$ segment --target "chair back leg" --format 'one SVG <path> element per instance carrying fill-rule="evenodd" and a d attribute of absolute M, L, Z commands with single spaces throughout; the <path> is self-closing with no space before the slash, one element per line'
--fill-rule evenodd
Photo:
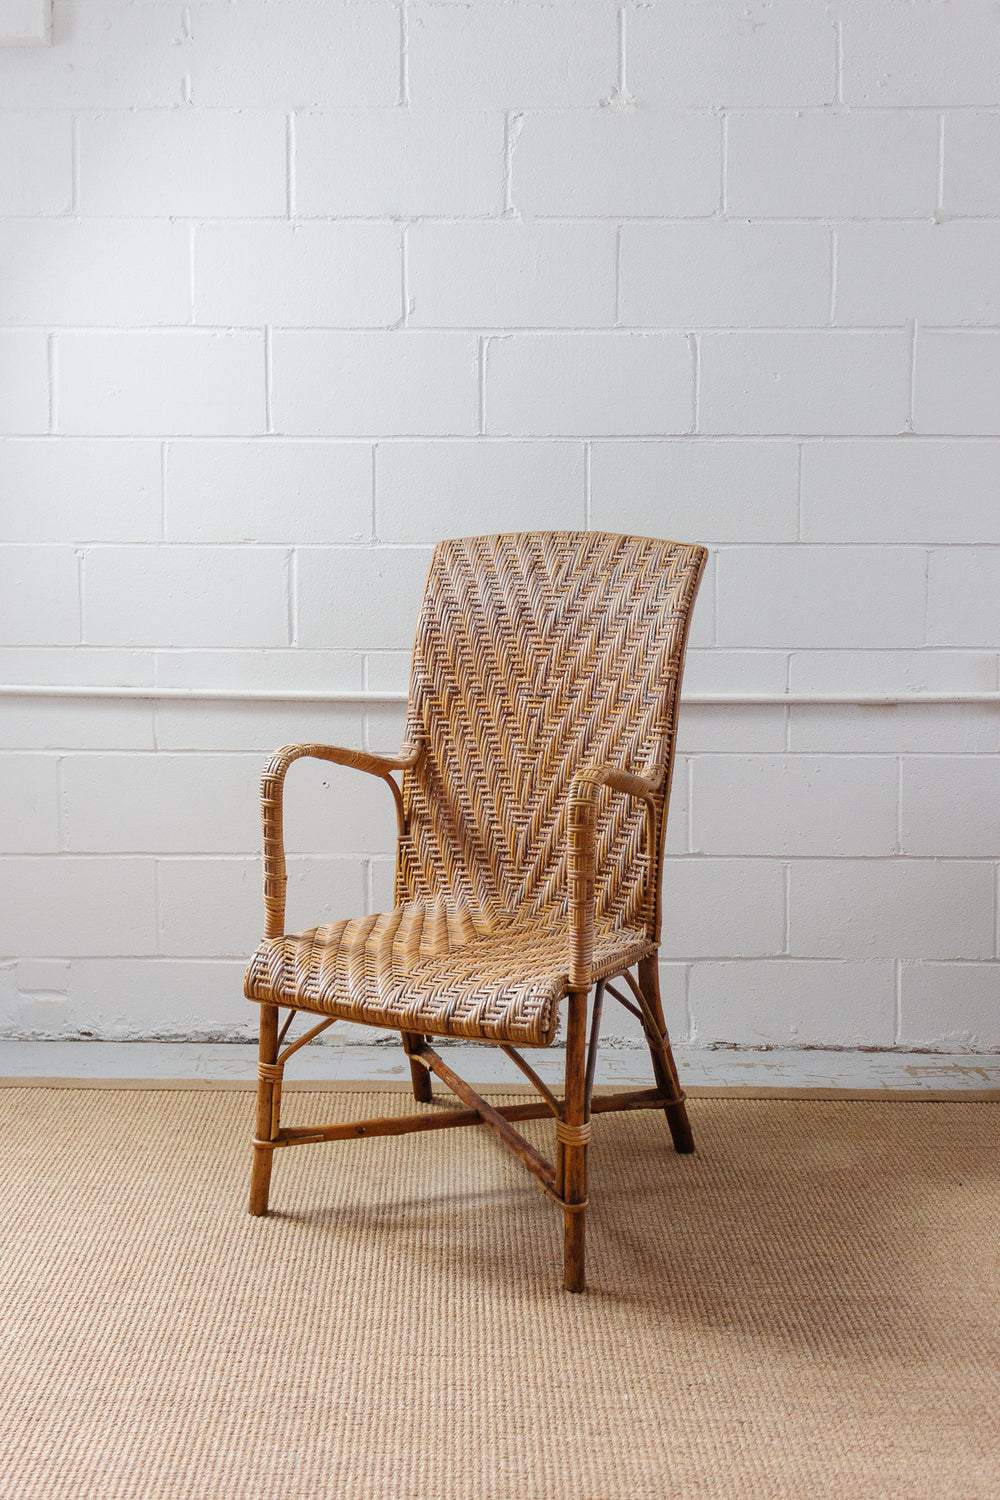
<path fill-rule="evenodd" d="M 647 1025 L 645 1031 L 650 1051 L 655 1081 L 660 1090 L 678 1102 L 666 1106 L 664 1111 L 676 1151 L 685 1154 L 693 1152 L 695 1148 L 693 1135 L 688 1118 L 676 1066 L 665 1025 L 659 986 L 658 964 L 654 955 L 641 961 L 638 966 L 639 984 L 660 1034 L 656 1036 Z"/>
<path fill-rule="evenodd" d="M 427 1039 L 420 1033 L 401 1032 L 403 1047 L 409 1059 L 413 1093 L 415 1100 L 421 1103 L 429 1103 L 433 1101 L 433 1093 L 430 1071 L 413 1057 L 413 1053 L 419 1050 Z"/>

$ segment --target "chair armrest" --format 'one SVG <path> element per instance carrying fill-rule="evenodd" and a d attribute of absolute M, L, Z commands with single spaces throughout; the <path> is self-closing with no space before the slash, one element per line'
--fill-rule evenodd
<path fill-rule="evenodd" d="M 284 929 L 287 876 L 283 840 L 283 792 L 285 775 L 293 762 L 304 757 L 314 758 L 357 769 L 385 780 L 391 788 L 396 805 L 398 826 L 402 829 L 402 798 L 391 772 L 415 766 L 422 752 L 422 744 L 406 744 L 395 758 L 315 743 L 298 743 L 284 746 L 269 759 L 261 775 L 260 792 L 263 843 L 265 938 L 280 936 Z"/>
<path fill-rule="evenodd" d="M 569 793 L 567 827 L 567 878 L 570 930 L 569 984 L 572 989 L 590 989 L 592 982 L 592 970 L 596 889 L 596 854 L 595 833 L 598 792 L 605 787 L 644 802 L 647 810 L 647 860 L 654 858 L 655 809 L 654 796 L 663 784 L 664 771 L 660 769 L 650 776 L 635 775 L 610 766 L 596 765 L 582 769 L 572 780 Z"/>

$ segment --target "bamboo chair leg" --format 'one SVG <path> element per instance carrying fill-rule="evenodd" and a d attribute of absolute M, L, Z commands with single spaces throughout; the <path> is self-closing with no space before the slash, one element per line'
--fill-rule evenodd
<path fill-rule="evenodd" d="M 639 983 L 662 1035 L 662 1043 L 647 1032 L 647 1040 L 650 1050 L 655 1081 L 662 1091 L 678 1101 L 666 1107 L 664 1111 L 676 1152 L 684 1154 L 692 1153 L 695 1149 L 694 1139 L 682 1095 L 676 1066 L 670 1046 L 664 1019 L 659 987 L 658 966 L 655 956 L 639 961 Z"/>
<path fill-rule="evenodd" d="M 581 1293 L 585 1290 L 585 1225 L 587 1190 L 587 1137 L 589 1129 L 586 1094 L 586 1053 L 587 991 L 572 991 L 568 998 L 564 1118 L 557 1122 L 557 1190 L 566 1203 L 581 1206 L 564 1212 L 564 1287 L 568 1292 Z"/>
<path fill-rule="evenodd" d="M 260 1022 L 258 1091 L 257 1096 L 256 1134 L 258 1140 L 273 1140 L 277 1134 L 280 1103 L 280 1080 L 273 1077 L 264 1077 L 264 1070 L 274 1070 L 278 1051 L 278 1023 L 279 1011 L 277 1006 L 262 1004 Z M 249 1214 L 256 1216 L 267 1214 L 270 1180 L 274 1150 L 255 1145 L 249 1205 Z"/>
<path fill-rule="evenodd" d="M 413 1057 L 413 1053 L 419 1050 L 426 1040 L 422 1034 L 405 1032 L 401 1032 L 404 1049 L 409 1059 L 414 1100 L 421 1103 L 429 1103 L 433 1101 L 433 1091 L 430 1071 Z"/>

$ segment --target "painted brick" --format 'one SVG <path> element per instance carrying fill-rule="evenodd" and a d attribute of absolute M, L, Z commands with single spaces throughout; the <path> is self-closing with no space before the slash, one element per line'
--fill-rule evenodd
<path fill-rule="evenodd" d="M 708 215 L 718 208 L 721 149 L 720 122 L 710 115 L 608 109 L 589 113 L 559 112 L 526 116 L 521 124 L 512 159 L 512 196 L 516 210 L 541 215 L 617 216 L 642 215 L 681 217 Z"/>
<path fill-rule="evenodd" d="M 49 381 L 47 344 L 45 335 L 37 330 L 0 331 L 0 432 L 14 434 L 35 434 L 47 432 L 49 428 Z"/>
<path fill-rule="evenodd" d="M 1000 718 L 991 704 L 901 704 L 882 706 L 832 705 L 796 705 L 789 709 L 788 748 L 793 751 L 874 752 L 904 755 L 923 752 L 979 753 L 1000 751 Z"/>
<path fill-rule="evenodd" d="M 1000 330 L 960 330 L 920 329 L 917 346 L 914 409 L 915 431 L 994 436 L 1000 431 Z"/>
<path fill-rule="evenodd" d="M 594 442 L 590 462 L 591 522 L 595 527 L 711 543 L 795 540 L 798 521 L 798 448 L 794 443 L 720 442 L 702 440 L 643 442 Z"/>
<path fill-rule="evenodd" d="M 72 966 L 69 961 L 43 959 L 21 962 L 4 970 L 10 986 L 4 994 L 4 1034 L 10 1036 L 29 1037 L 55 1037 L 67 1034 L 66 1022 L 67 996 Z M 12 974 L 16 977 L 11 983 L 9 978 Z"/>
<path fill-rule="evenodd" d="M 1000 543 L 1000 507 L 996 504 L 1000 483 L 1000 441 L 971 444 L 904 439 L 892 441 L 809 443 L 802 448 L 802 538 L 809 542 Z"/>
<path fill-rule="evenodd" d="M 263 431 L 265 419 L 264 336 L 254 332 L 222 332 L 188 329 L 184 330 L 67 332 L 57 335 L 57 409 L 59 430 L 72 434 L 179 435 L 241 434 Z"/>
<path fill-rule="evenodd" d="M 192 8 L 190 53 L 191 99 L 195 106 L 299 108 L 329 105 L 393 106 L 398 102 L 400 35 L 398 11 L 390 4 L 301 3 L 297 0 L 285 0 L 278 6 L 243 0 L 238 7 L 203 5 Z M 306 40 L 306 45 L 293 45 L 296 32 Z"/>
<path fill-rule="evenodd" d="M 0 317 L 26 326 L 0 339 L 0 465 L 4 512 L 0 588 L 14 641 L 0 657 L 0 681 L 334 689 L 404 685 L 430 543 L 446 533 L 591 525 L 716 543 L 694 617 L 686 692 L 996 690 L 1000 657 L 995 236 L 1000 215 L 1000 116 L 992 88 L 994 16 L 967 3 L 864 6 L 695 0 L 537 5 L 293 1 L 195 6 L 56 2 L 54 47 L 1 57 Z M 988 705 L 702 708 L 685 707 L 669 828 L 666 939 L 682 957 L 662 968 L 674 1035 L 688 1035 L 688 968 L 696 1038 L 736 1044 L 997 1046 L 990 892 L 1000 719 Z M 248 1037 L 257 1014 L 240 996 L 242 961 L 260 926 L 256 777 L 273 744 L 299 736 L 396 749 L 402 706 L 35 698 L 0 699 L 10 834 L 27 851 L 0 872 L 18 909 L 9 944 L 42 957 L 2 965 L 3 1027 L 41 1035 Z M 319 763 L 294 767 L 287 786 L 294 925 L 391 902 L 395 808 L 376 780 Z M 60 855 L 55 764 L 66 760 L 74 832 L 144 854 Z M 112 639 L 148 645 L 79 645 L 76 546 Z M 620 358 L 632 329 L 648 329 L 679 361 Z M 792 937 L 810 957 L 773 959 L 784 938 L 783 883 L 791 860 Z M 834 44 L 843 16 L 845 104 L 833 107 Z M 910 949 L 949 957 L 902 961 L 902 1029 L 893 1018 L 893 972 Z M 223 355 L 191 321 L 241 330 Z M 897 859 L 900 761 L 905 831 L 921 857 Z M 915 413 L 910 410 L 910 324 L 918 326 Z M 157 864 L 163 956 L 156 957 L 152 865 Z M 79 133 L 79 209 L 73 195 L 71 126 Z M 829 305 L 836 238 L 837 302 Z"/>
<path fill-rule="evenodd" d="M 167 700 L 158 704 L 156 710 L 156 741 L 158 750 L 222 750 L 234 752 L 257 751 L 266 756 L 284 743 L 361 744 L 362 712 L 360 705 L 280 702 L 187 702 Z"/>
<path fill-rule="evenodd" d="M 375 455 L 375 484 L 378 536 L 383 542 L 432 543 L 446 536 L 465 534 L 471 522 L 470 504 L 474 505 L 474 526 L 480 532 L 540 529 L 577 529 L 584 525 L 584 457 L 582 444 L 567 442 L 509 442 L 480 440 L 451 442 L 379 442 Z"/>
<path fill-rule="evenodd" d="M 617 1043 L 624 1053 L 621 1061 L 626 1076 L 635 1069 L 635 1051 L 645 1055 L 646 1043 L 641 1022 L 606 994 L 603 1009 L 600 1035 L 601 1047 L 600 1062 L 609 1072 L 611 1081 L 615 1076 Z M 661 999 L 669 1038 L 675 1045 L 688 1040 L 687 989 L 688 964 L 659 963 L 658 967 Z"/>
<path fill-rule="evenodd" d="M 360 333 L 315 331 L 279 332 L 274 334 L 272 354 L 274 420 L 279 432 L 306 435 L 429 435 L 472 434 L 478 429 L 479 389 L 477 340 L 469 334 L 424 332 Z"/>
<path fill-rule="evenodd" d="M 372 449 L 370 444 L 220 441 L 171 442 L 166 457 L 166 538 L 172 542 L 321 543 L 368 540 L 372 529 Z"/>
<path fill-rule="evenodd" d="M 900 433 L 905 427 L 908 415 L 910 374 L 910 342 L 907 333 L 833 330 L 779 330 L 710 333 L 700 336 L 699 428 L 706 433 L 856 435 Z"/>
<path fill-rule="evenodd" d="M 84 1034 L 128 1042 L 138 1035 L 154 1040 L 194 1042 L 247 1041 L 255 1038 L 259 1009 L 242 996 L 243 960 L 228 962 L 166 959 L 141 961 L 109 958 L 74 962 L 69 987 L 69 1019 Z"/>
<path fill-rule="evenodd" d="M 531 223 L 515 222 L 414 224 L 407 234 L 407 281 L 411 307 L 409 321 L 414 326 L 477 327 L 611 327 L 615 320 L 615 231 L 612 225 Z"/>
<path fill-rule="evenodd" d="M 340 649 L 409 649 L 412 645 L 431 554 L 430 547 L 401 548 L 383 547 L 350 549 L 303 549 L 298 553 L 297 640 L 302 646 L 317 648 L 335 642 Z"/>
<path fill-rule="evenodd" d="M 216 223 L 196 227 L 194 234 L 194 309 L 197 322 L 224 325 L 342 326 L 385 327 L 399 320 L 401 313 L 401 230 L 393 224 L 355 223 L 240 224 Z"/>
<path fill-rule="evenodd" d="M 929 1048 L 954 1052 L 981 1051 L 1000 1052 L 1000 966 L 994 964 L 955 963 L 903 964 L 901 973 L 900 1046 L 912 1048 Z"/>
<path fill-rule="evenodd" d="M 41 219 L 0 223 L 0 321 L 9 324 L 177 324 L 187 322 L 190 310 L 190 260 L 187 230 L 183 226 L 165 223 Z"/>
<path fill-rule="evenodd" d="M 41 857 L 0 858 L 0 954 L 34 958 L 113 954 L 137 955 L 155 953 L 156 929 L 153 862 L 148 860 Z"/>
<path fill-rule="evenodd" d="M 836 322 L 849 325 L 902 325 L 913 319 L 934 325 L 1000 323 L 1000 224 L 972 223 L 845 224 L 837 230 L 838 254 Z"/>
<path fill-rule="evenodd" d="M 875 856 L 896 853 L 897 815 L 896 763 L 890 757 L 779 755 L 728 756 L 712 755 L 694 758 L 692 813 L 692 847 L 697 852 L 728 856 L 781 855 Z"/>
<path fill-rule="evenodd" d="M 406 706 L 402 703 L 386 703 L 382 705 L 367 707 L 365 713 L 365 747 L 377 752 L 395 754 L 404 741 Z M 407 651 L 386 651 L 366 653 L 366 685 L 373 691 L 399 691 L 408 696 L 411 666 L 411 653 Z M 384 873 L 377 878 L 384 879 Z"/>
<path fill-rule="evenodd" d="M 943 163 L 943 208 L 948 213 L 978 215 L 1000 215 L 1000 112 L 950 114 L 945 116 Z"/>
<path fill-rule="evenodd" d="M 247 549 L 199 547 L 168 547 L 148 548 L 108 547 L 89 550 L 83 562 L 83 615 L 85 639 L 92 644 L 121 645 L 251 647 L 279 646 L 288 643 L 288 620 L 286 596 L 286 554 L 279 549 Z"/>
<path fill-rule="evenodd" d="M 784 692 L 787 686 L 787 653 L 776 651 L 745 651 L 716 648 L 705 649 L 689 648 L 686 659 L 683 694 L 772 694 Z"/>
<path fill-rule="evenodd" d="M 997 101 L 996 60 L 1000 46 L 1000 16 L 993 7 L 978 0 L 951 0 L 946 6 L 923 0 L 915 4 L 902 0 L 886 0 L 874 6 L 863 0 L 849 0 L 843 7 L 843 97 L 848 104 L 879 105 L 994 105 Z"/>
<path fill-rule="evenodd" d="M 74 4 L 57 0 L 53 7 L 53 45 L 32 52 L 29 66 L 23 50 L 0 48 L 0 95 L 7 109 L 122 109 L 180 105 L 188 54 L 180 8 L 171 5 L 141 6 L 101 3 Z"/>
<path fill-rule="evenodd" d="M 793 0 L 749 6 L 738 0 L 672 0 L 654 5 L 644 5 L 626 13 L 626 45 L 628 88 L 641 105 L 729 107 L 827 104 L 835 99 L 837 47 L 833 18 L 822 5 L 804 5 Z"/>
<path fill-rule="evenodd" d="M 895 972 L 892 962 L 777 960 L 768 961 L 696 964 L 691 973 L 689 994 L 693 1025 L 691 1040 L 697 1046 L 716 1042 L 755 1047 L 849 1046 L 892 1047 L 894 1039 Z"/>
<path fill-rule="evenodd" d="M 387 704 L 382 706 L 368 707 L 365 712 L 365 728 L 364 741 L 365 747 L 378 753 L 395 755 L 405 740 L 406 706 L 402 704 Z"/>
<path fill-rule="evenodd" d="M 444 98 L 458 107 L 490 109 L 597 106 L 615 87 L 618 64 L 617 17 L 608 5 L 578 4 L 561 9 L 482 3 L 474 7 L 416 4 L 409 8 L 407 48 L 409 96 L 414 106 L 426 106 Z"/>
<path fill-rule="evenodd" d="M 72 202 L 72 121 L 67 113 L 42 114 L 34 111 L 20 114 L 5 109 L 2 134 L 0 138 L 0 202 L 8 215 L 34 215 L 63 214 L 70 210 Z"/>
<path fill-rule="evenodd" d="M 257 786 L 262 763 L 257 755 L 136 755 L 68 755 L 63 764 L 64 823 L 67 848 L 75 852 L 219 853 L 255 853 L 260 841 Z"/>
<path fill-rule="evenodd" d="M 164 956 L 248 957 L 259 943 L 263 927 L 261 864 L 258 859 L 177 859 L 159 860 L 157 868 L 159 947 Z M 363 913 L 364 904 L 364 866 L 356 861 L 320 859 L 290 861 L 286 930 L 293 931 Z"/>
<path fill-rule="evenodd" d="M 663 224 L 637 223 L 623 225 L 621 237 L 621 320 L 624 325 L 690 328 L 761 325 L 772 327 L 826 324 L 830 297 L 831 259 L 829 231 L 821 224 L 758 224 L 720 220 Z"/>
<path fill-rule="evenodd" d="M 718 557 L 718 643 L 726 646 L 862 648 L 912 647 L 923 643 L 925 552 L 918 548 L 853 547 L 834 568 L 824 547 L 723 548 Z"/>
<path fill-rule="evenodd" d="M 286 123 L 280 112 L 164 111 L 106 113 L 79 121 L 80 210 L 84 215 L 199 217 L 215 218 L 284 216 L 287 204 Z"/>
<path fill-rule="evenodd" d="M 13 546 L 0 546 L 0 639 L 12 645 L 72 644 L 80 640 L 78 561 L 73 549 L 65 546 Z"/>
<path fill-rule="evenodd" d="M 396 815 L 392 796 L 381 779 L 352 769 L 310 759 L 304 759 L 297 762 L 287 776 L 285 798 L 285 832 L 286 850 L 290 855 L 329 856 L 333 857 L 394 856 L 396 844 Z M 255 818 L 257 798 L 255 790 L 253 800 Z"/>
<path fill-rule="evenodd" d="M 690 859 L 667 859 L 664 870 L 661 956 L 672 958 L 721 958 L 777 955 L 783 951 L 785 922 L 784 875 L 782 866 L 775 861 Z"/>
<path fill-rule="evenodd" d="M 689 758 L 682 754 L 676 754 L 668 810 L 667 823 L 664 838 L 664 848 L 666 855 L 686 854 L 691 851 L 690 830 L 690 800 L 689 796 L 690 768 Z"/>
<path fill-rule="evenodd" d="M 491 339 L 486 352 L 485 406 L 487 431 L 493 434 L 531 435 L 606 434 L 652 434 L 689 431 L 692 424 L 693 367 L 689 342 L 682 334 L 582 334 L 578 335 L 517 335 Z"/>
<path fill-rule="evenodd" d="M 56 852 L 60 846 L 59 835 L 56 756 L 1 754 L 0 759 L 0 823 L 3 829 L 3 850 L 11 854 Z"/>
<path fill-rule="evenodd" d="M 918 855 L 995 858 L 1000 837 L 1000 805 L 995 792 L 1000 761 L 997 756 L 910 756 L 901 763 L 901 821 L 903 853 Z M 957 957 L 955 953 L 936 956 Z"/>
<path fill-rule="evenodd" d="M 983 692 L 992 690 L 996 682 L 997 657 L 994 651 L 940 651 L 926 649 L 911 651 L 795 651 L 789 655 L 789 686 L 794 692 L 841 693 L 858 692 L 864 695 L 890 695 L 920 692 Z"/>
<path fill-rule="evenodd" d="M 8 749 L 59 750 L 152 750 L 155 746 L 152 703 L 147 701 L 86 700 L 5 696 L 0 701 L 0 742 Z M 63 682 L 72 674 L 65 673 Z"/>
<path fill-rule="evenodd" d="M 156 680 L 162 686 L 215 688 L 227 686 L 237 689 L 288 691 L 307 691 L 360 689 L 363 684 L 363 660 L 360 654 L 331 650 L 310 651 L 296 648 L 269 650 L 202 650 L 158 651 L 156 655 Z"/>
<path fill-rule="evenodd" d="M 975 549 L 933 550 L 928 559 L 927 641 L 931 646 L 1000 646 L 1000 550 Z"/>
<path fill-rule="evenodd" d="M 988 864 L 963 861 L 879 860 L 793 861 L 789 877 L 789 941 L 791 954 L 809 957 L 876 958 L 981 958 L 993 955 L 993 870 Z"/>
<path fill-rule="evenodd" d="M 477 215 L 501 212 L 503 205 L 503 125 L 500 115 L 434 110 L 397 110 L 303 115 L 295 121 L 295 209 L 302 217 L 355 216 Z"/>
<path fill-rule="evenodd" d="M 919 112 L 733 114 L 728 120 L 726 207 L 730 214 L 760 217 L 879 218 L 930 216 L 935 211 L 937 194 L 938 127 L 936 118 Z"/>
<path fill-rule="evenodd" d="M 17 647 L 4 645 L 0 649 L 0 676 L 5 683 L 29 685 L 119 685 L 148 686 L 154 681 L 154 656 L 149 652 L 96 649 L 80 646 Z"/>
<path fill-rule="evenodd" d="M 677 747 L 690 757 L 713 752 L 731 753 L 737 746 L 741 752 L 783 752 L 786 747 L 785 711 L 773 705 L 700 705 L 688 702 L 684 707 L 679 720 L 677 734 Z"/>
<path fill-rule="evenodd" d="M 158 443 L 44 438 L 40 439 L 9 439 L 0 443 L 0 489 L 4 497 L 3 531 L 8 540 L 29 542 L 148 541 L 158 540 L 160 525 L 160 453 Z"/>

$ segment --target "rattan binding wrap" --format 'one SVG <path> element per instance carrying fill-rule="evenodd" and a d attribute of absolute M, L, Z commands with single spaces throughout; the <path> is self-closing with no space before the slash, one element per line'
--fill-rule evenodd
<path fill-rule="evenodd" d="M 566 988 L 621 971 L 652 951 L 658 937 L 658 877 L 680 668 L 690 608 L 705 556 L 701 547 L 599 533 L 527 533 L 451 540 L 436 547 L 415 642 L 405 750 L 397 760 L 315 746 L 291 746 L 274 758 L 263 779 L 266 904 L 283 910 L 284 880 L 280 809 L 281 785 L 290 760 L 316 753 L 383 777 L 404 766 L 394 911 L 291 934 L 271 930 L 248 967 L 247 996 L 387 1028 L 539 1046 L 552 1042 Z"/>

